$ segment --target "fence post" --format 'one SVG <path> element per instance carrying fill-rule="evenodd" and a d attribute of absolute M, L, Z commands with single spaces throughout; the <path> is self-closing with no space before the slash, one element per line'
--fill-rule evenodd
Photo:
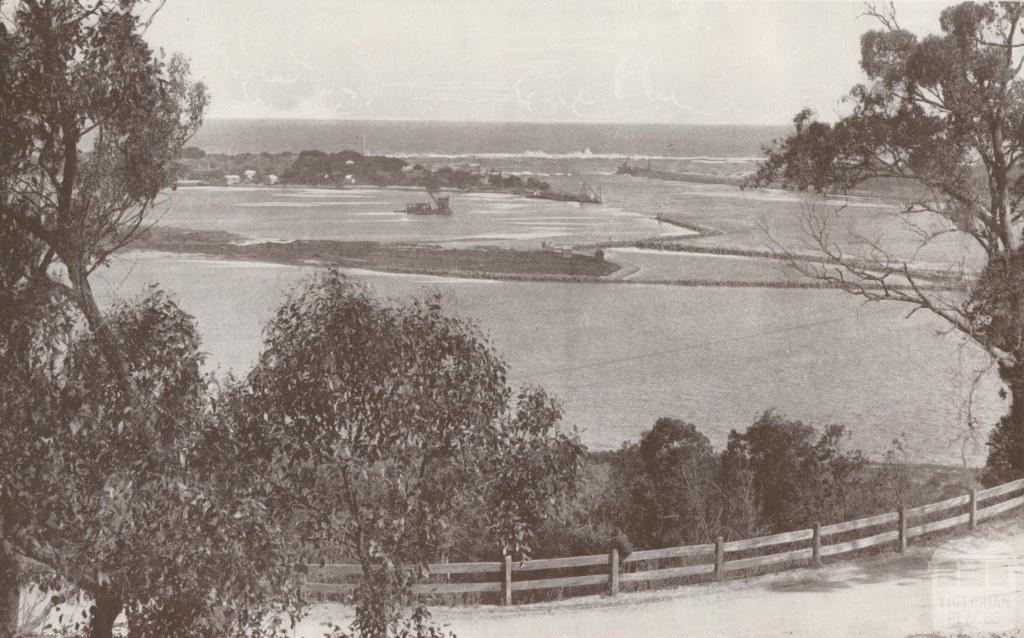
<path fill-rule="evenodd" d="M 609 566 L 610 570 L 609 575 L 609 594 L 613 596 L 617 595 L 619 591 L 619 554 L 618 549 L 613 547 L 610 552 L 609 557 Z"/>
<path fill-rule="evenodd" d="M 725 554 L 723 537 L 717 536 L 715 544 L 715 570 L 714 572 L 716 580 L 721 581 L 725 580 Z"/>
<path fill-rule="evenodd" d="M 905 552 L 907 548 L 907 529 L 906 510 L 905 506 L 901 504 L 898 511 L 899 516 L 898 523 L 898 546 L 897 551 L 901 553 Z"/>
<path fill-rule="evenodd" d="M 504 569 L 503 592 L 503 602 L 505 606 L 510 606 L 512 603 L 512 560 L 511 556 L 506 554 L 504 558 Z"/>
<path fill-rule="evenodd" d="M 974 530 L 977 526 L 977 493 L 976 488 L 971 487 L 969 494 L 970 498 L 969 503 L 969 528 Z"/>
<path fill-rule="evenodd" d="M 821 565 L 821 527 L 820 523 L 814 523 L 813 530 L 813 544 L 812 548 L 813 564 L 816 568 Z"/>

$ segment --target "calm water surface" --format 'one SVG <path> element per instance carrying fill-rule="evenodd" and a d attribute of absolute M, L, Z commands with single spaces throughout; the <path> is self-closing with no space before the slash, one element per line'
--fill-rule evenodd
<path fill-rule="evenodd" d="M 449 216 L 414 216 L 401 212 L 408 202 L 429 202 L 427 192 L 420 190 L 359 188 L 337 190 L 325 189 L 255 187 L 197 187 L 179 189 L 170 195 L 167 208 L 160 218 L 161 225 L 211 231 L 228 231 L 252 240 L 319 239 L 357 241 L 435 242 L 456 245 L 538 246 L 544 243 L 558 244 L 618 241 L 663 235 L 677 235 L 686 231 L 657 221 L 647 215 L 610 205 L 588 206 L 576 203 L 529 199 L 500 193 L 449 193 L 453 214 Z"/>
<path fill-rule="evenodd" d="M 746 427 L 769 406 L 814 424 L 841 423 L 853 431 L 855 444 L 877 454 L 885 450 L 892 438 L 905 431 L 915 460 L 981 463 L 986 427 L 964 444 L 966 388 L 985 358 L 953 336 L 942 334 L 943 324 L 920 313 L 907 321 L 897 306 L 866 306 L 836 291 L 753 288 L 692 288 L 652 285 L 503 282 L 351 272 L 385 296 L 404 297 L 435 289 L 446 293 L 451 310 L 477 321 L 509 363 L 513 383 L 542 385 L 564 400 L 567 422 L 579 426 L 584 442 L 595 448 L 613 448 L 650 427 L 658 416 L 673 415 L 692 421 L 720 446 L 730 429 Z M 311 273 L 313 269 L 145 253 L 127 253 L 96 277 L 103 295 L 133 295 L 154 282 L 175 293 L 183 307 L 197 318 L 211 367 L 245 373 L 259 351 L 262 329 L 288 290 Z M 1006 406 L 996 396 L 997 380 L 986 374 L 976 394 L 974 416 L 988 426 Z"/>
<path fill-rule="evenodd" d="M 451 309 L 478 322 L 508 362 L 514 383 L 543 385 L 564 400 L 567 421 L 580 427 L 584 441 L 594 448 L 610 448 L 650 427 L 658 416 L 671 415 L 691 420 L 720 447 L 731 428 L 745 428 L 767 407 L 816 424 L 847 424 L 857 445 L 878 454 L 905 431 L 914 460 L 981 463 L 988 429 L 1005 408 L 993 372 L 982 375 L 970 413 L 979 425 L 975 438 L 965 442 L 969 388 L 986 358 L 945 331 L 942 323 L 920 312 L 907 321 L 903 307 L 865 304 L 835 291 L 758 288 L 687 288 L 651 284 L 579 284 L 502 282 L 351 272 L 385 296 L 406 297 L 432 288 L 445 292 Z M 538 176 L 564 191 L 576 191 L 584 181 L 604 192 L 603 207 L 530 200 L 499 194 L 452 194 L 453 217 L 414 218 L 395 212 L 411 201 L 427 201 L 425 192 L 376 189 L 183 189 L 176 192 L 160 224 L 231 232 L 255 241 L 301 239 L 412 241 L 459 245 L 540 246 L 677 235 L 682 229 L 654 220 L 660 214 L 719 232 L 690 241 L 720 247 L 764 250 L 768 226 L 775 241 L 799 250 L 805 243 L 798 223 L 808 204 L 789 193 L 738 190 L 733 186 L 659 181 L 613 174 L 623 161 L 671 171 L 740 177 L 753 170 L 761 145 L 784 131 L 754 128 L 400 123 L 221 122 L 205 125 L 195 143 L 211 151 L 369 148 L 372 152 L 407 155 L 410 162 Z M 154 281 L 173 291 L 199 322 L 210 367 L 244 373 L 259 352 L 262 330 L 287 290 L 310 274 L 312 269 L 131 252 L 99 275 L 105 296 L 135 294 Z M 781 281 L 791 276 L 769 260 L 609 251 L 630 281 L 717 277 L 743 281 Z M 836 239 L 855 251 L 864 237 L 881 238 L 893 252 L 931 265 L 971 251 L 947 235 L 919 253 L 917 236 L 894 219 L 892 209 L 875 200 L 854 199 L 841 220 L 855 240 Z"/>

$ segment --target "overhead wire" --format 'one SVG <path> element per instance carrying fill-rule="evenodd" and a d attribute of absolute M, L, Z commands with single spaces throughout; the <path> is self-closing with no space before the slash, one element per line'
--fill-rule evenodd
<path fill-rule="evenodd" d="M 618 357 L 592 360 L 584 363 L 515 375 L 516 380 L 522 381 L 550 375 L 565 373 L 658 357 L 703 349 L 715 346 L 773 336 L 803 329 L 839 323 L 866 316 L 872 316 L 891 311 L 887 308 L 880 308 L 879 310 L 854 314 L 848 313 L 826 319 L 791 325 L 783 328 L 733 337 L 728 337 L 699 342 L 689 342 L 682 346 Z"/>

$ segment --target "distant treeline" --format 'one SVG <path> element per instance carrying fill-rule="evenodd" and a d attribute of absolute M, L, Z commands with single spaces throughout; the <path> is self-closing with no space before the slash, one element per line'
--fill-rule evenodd
<path fill-rule="evenodd" d="M 470 190 L 515 191 L 548 191 L 550 184 L 532 177 L 525 179 L 519 176 L 493 171 L 484 172 L 472 167 L 450 167 L 430 168 L 394 157 L 363 154 L 350 150 L 333 153 L 311 150 L 294 153 L 245 153 L 236 155 L 206 154 L 201 148 L 189 147 L 184 149 L 177 163 L 179 179 L 211 183 L 224 183 L 228 175 L 240 177 L 240 181 L 259 183 L 277 183 L 341 187 L 349 185 L 408 186 Z"/>

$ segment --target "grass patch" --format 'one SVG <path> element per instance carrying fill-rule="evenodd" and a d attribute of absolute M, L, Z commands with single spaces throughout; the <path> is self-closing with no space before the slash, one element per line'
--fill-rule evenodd
<path fill-rule="evenodd" d="M 196 231 L 169 227 L 151 229 L 139 236 L 128 248 L 206 255 L 230 259 L 258 261 L 295 265 L 313 264 L 396 272 L 448 275 L 502 276 L 522 278 L 555 279 L 594 279 L 606 276 L 620 269 L 617 264 L 605 261 L 600 254 L 563 253 L 550 250 L 517 250 L 493 247 L 477 248 L 447 248 L 406 243 L 386 243 L 366 241 L 298 240 L 284 242 L 244 243 L 244 238 L 222 231 Z"/>

